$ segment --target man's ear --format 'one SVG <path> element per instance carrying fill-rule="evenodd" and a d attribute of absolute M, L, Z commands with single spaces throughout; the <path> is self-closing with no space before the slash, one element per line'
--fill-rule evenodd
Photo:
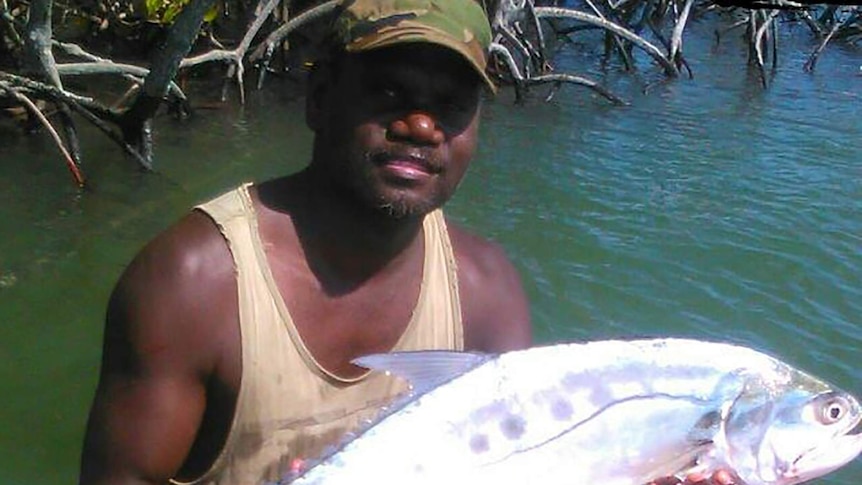
<path fill-rule="evenodd" d="M 332 80 L 331 73 L 331 68 L 326 61 L 314 66 L 309 75 L 306 100 L 306 125 L 313 131 L 317 132 L 323 125 L 325 113 L 327 112 L 328 99 L 331 89 Z"/>

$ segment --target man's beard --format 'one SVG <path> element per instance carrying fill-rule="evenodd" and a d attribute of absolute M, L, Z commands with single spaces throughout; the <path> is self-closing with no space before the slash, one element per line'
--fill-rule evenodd
<path fill-rule="evenodd" d="M 409 201 L 402 197 L 394 200 L 380 200 L 375 210 L 383 213 L 389 217 L 395 219 L 406 219 L 424 215 L 436 209 L 439 206 L 428 201 Z"/>
<path fill-rule="evenodd" d="M 443 205 L 447 198 L 445 194 L 441 194 L 439 188 L 423 198 L 411 198 L 408 193 L 403 193 L 390 185 L 384 187 L 386 192 L 382 193 L 375 189 L 380 183 L 374 173 L 374 160 L 376 153 L 372 152 L 366 152 L 362 155 L 364 162 L 359 169 L 351 170 L 350 178 L 353 182 L 353 190 L 354 196 L 359 198 L 364 204 L 375 212 L 396 220 L 420 217 L 427 214 Z"/>

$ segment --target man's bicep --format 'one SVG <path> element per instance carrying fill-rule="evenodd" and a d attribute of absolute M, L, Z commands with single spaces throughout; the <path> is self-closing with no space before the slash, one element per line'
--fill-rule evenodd
<path fill-rule="evenodd" d="M 107 371 L 103 373 L 89 417 L 81 464 L 81 483 L 164 483 L 179 470 L 193 442 L 204 408 L 204 386 L 188 379 L 164 375 L 128 376 Z"/>
<path fill-rule="evenodd" d="M 110 302 L 106 321 L 101 372 L 98 386 L 88 422 L 82 458 L 81 483 L 163 483 L 180 468 L 193 442 L 204 411 L 206 398 L 203 373 L 192 349 L 188 348 L 177 309 L 162 292 L 170 288 L 156 288 L 151 278 L 133 265 L 116 288 Z"/>

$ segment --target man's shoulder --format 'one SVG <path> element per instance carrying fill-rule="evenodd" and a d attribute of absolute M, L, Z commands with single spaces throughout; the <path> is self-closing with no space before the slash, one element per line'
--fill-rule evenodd
<path fill-rule="evenodd" d="M 509 260 L 502 246 L 465 228 L 459 224 L 446 217 L 447 228 L 456 257 L 460 266 L 468 265 L 473 270 L 478 272 L 477 276 L 483 276 L 497 269 L 501 262 L 509 264 Z"/>
<path fill-rule="evenodd" d="M 231 257 L 226 243 L 217 226 L 207 214 L 198 210 L 192 210 L 178 221 L 149 241 L 133 260 L 126 272 L 140 271 L 142 277 L 155 278 L 166 283 L 181 283 L 187 279 L 196 279 L 202 277 L 217 277 L 231 265 Z M 173 271 L 152 273 L 158 267 L 170 267 Z"/>
<path fill-rule="evenodd" d="M 236 315 L 235 274 L 229 249 L 215 224 L 204 214 L 198 211 L 192 211 L 147 244 L 133 260 L 118 281 L 111 298 L 106 329 L 140 339 L 141 345 L 156 343 L 180 349 L 188 345 L 207 354 L 207 342 L 215 342 L 232 329 L 229 315 Z"/>
<path fill-rule="evenodd" d="M 520 276 L 501 245 L 473 233 L 454 223 L 446 221 L 458 267 L 459 290 L 461 298 L 465 335 L 465 345 L 468 349 L 495 352 L 525 347 L 531 343 L 531 326 L 528 302 L 521 284 Z"/>

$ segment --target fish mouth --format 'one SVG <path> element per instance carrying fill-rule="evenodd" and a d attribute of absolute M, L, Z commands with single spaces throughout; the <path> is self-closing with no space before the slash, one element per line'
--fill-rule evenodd
<path fill-rule="evenodd" d="M 857 435 L 862 434 L 862 419 L 859 419 L 855 425 L 850 430 L 845 433 L 845 435 Z"/>
<path fill-rule="evenodd" d="M 786 479 L 792 479 L 794 483 L 801 483 L 824 475 L 841 467 L 854 460 L 862 451 L 862 440 L 858 436 L 862 428 L 862 424 L 858 423 L 851 431 L 833 438 L 834 442 L 827 446 L 819 446 L 808 449 L 789 463 L 784 463 L 779 471 L 779 475 Z"/>

